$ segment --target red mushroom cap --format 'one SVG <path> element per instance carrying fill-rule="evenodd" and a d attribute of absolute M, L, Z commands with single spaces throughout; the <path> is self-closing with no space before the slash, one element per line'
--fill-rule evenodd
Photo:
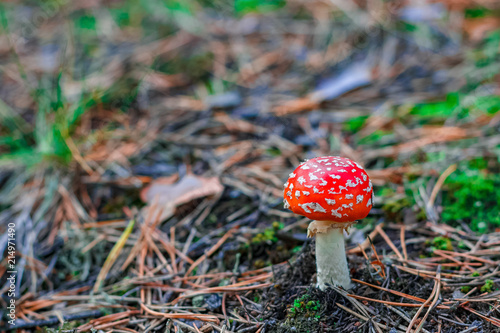
<path fill-rule="evenodd" d="M 372 200 L 373 190 L 372 184 L 366 172 L 358 163 L 346 158 L 335 156 L 326 156 L 314 158 L 303 163 L 292 172 L 285 184 L 284 197 L 285 208 L 289 208 L 295 213 L 317 221 L 326 221 L 345 224 L 366 217 L 371 209 L 373 204 Z"/>

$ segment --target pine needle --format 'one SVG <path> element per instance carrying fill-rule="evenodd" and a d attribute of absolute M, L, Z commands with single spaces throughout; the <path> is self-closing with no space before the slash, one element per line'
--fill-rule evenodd
<path fill-rule="evenodd" d="M 135 224 L 135 219 L 131 219 L 126 228 L 110 252 L 98 276 L 95 284 L 93 290 L 94 293 L 99 291 L 102 282 L 106 277 L 109 271 L 116 260 L 119 254 L 126 242 L 132 231 Z"/>

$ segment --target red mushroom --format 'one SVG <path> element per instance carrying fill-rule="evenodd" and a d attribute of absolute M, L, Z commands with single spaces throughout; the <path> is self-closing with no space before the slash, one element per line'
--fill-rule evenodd
<path fill-rule="evenodd" d="M 366 217 L 373 206 L 373 189 L 372 184 L 366 172 L 358 163 L 346 158 L 335 156 L 326 156 L 312 159 L 303 163 L 292 172 L 285 184 L 284 197 L 285 208 L 289 208 L 295 213 L 313 219 L 308 228 L 308 237 L 316 236 L 317 287 L 324 291 L 328 284 L 341 286 L 348 290 L 350 286 L 350 279 L 345 252 L 343 230 L 356 223 L 356 220 Z"/>

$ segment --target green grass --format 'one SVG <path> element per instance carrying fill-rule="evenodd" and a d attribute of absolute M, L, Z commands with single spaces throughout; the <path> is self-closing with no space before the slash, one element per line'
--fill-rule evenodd
<path fill-rule="evenodd" d="M 16 117 L 15 112 L 3 103 L 2 107 L 3 111 L 0 116 L 1 123 L 7 125 L 0 127 L 0 141 L 3 145 L 5 151 L 0 158 L 0 166 L 16 168 L 20 167 L 33 168 L 44 162 L 51 164 L 68 165 L 72 159 L 72 153 L 68 146 L 67 141 L 73 134 L 76 124 L 84 110 L 81 106 L 84 101 L 72 107 L 66 105 L 60 93 L 59 82 L 54 89 L 46 88 L 41 86 L 37 89 L 35 97 L 38 103 L 38 109 L 35 115 L 36 119 L 33 126 L 26 123 L 21 123 L 20 117 Z"/>

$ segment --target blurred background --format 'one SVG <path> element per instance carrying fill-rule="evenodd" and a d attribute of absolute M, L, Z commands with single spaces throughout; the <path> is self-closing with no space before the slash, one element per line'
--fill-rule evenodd
<path fill-rule="evenodd" d="M 193 261 L 179 262 L 181 255 L 204 259 L 197 273 L 232 270 L 236 260 L 243 270 L 260 269 L 292 258 L 305 241 L 307 222 L 282 208 L 282 183 L 302 159 L 325 155 L 343 155 L 365 166 L 375 186 L 375 205 L 370 215 L 358 224 L 352 244 L 362 241 L 377 223 L 444 223 L 463 232 L 478 235 L 500 231 L 500 95 L 500 3 L 492 0 L 429 0 L 415 1 L 347 0 L 302 1 L 266 0 L 206 1 L 202 0 L 8 1 L 0 3 L 0 219 L 1 225 L 0 250 L 4 252 L 7 245 L 6 223 L 16 223 L 19 317 L 26 320 L 54 316 L 58 305 L 65 316 L 83 311 L 82 304 L 43 297 L 72 289 L 72 295 L 101 291 L 139 297 L 135 284 L 117 287 L 117 281 L 150 272 L 159 262 L 164 272 L 187 272 Z M 201 256 L 229 231 L 235 238 L 209 259 Z M 149 244 L 145 265 L 136 260 L 138 243 Z M 178 291 L 159 292 L 150 297 L 170 302 Z M 254 244 L 267 244 L 272 254 Z M 168 268 L 171 259 L 179 264 Z M 0 270 L 5 275 L 5 259 Z"/>

